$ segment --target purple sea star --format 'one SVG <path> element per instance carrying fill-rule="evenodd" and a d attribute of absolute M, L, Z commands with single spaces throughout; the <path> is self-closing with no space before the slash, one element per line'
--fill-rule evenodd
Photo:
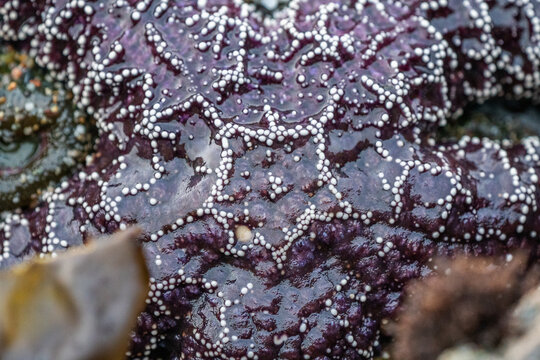
<path fill-rule="evenodd" d="M 147 310 L 141 314 L 129 356 L 133 358 L 204 359 L 371 359 L 379 349 L 380 323 L 395 313 L 406 280 L 428 274 L 431 257 L 459 252 L 505 256 L 514 248 L 536 249 L 540 224 L 538 204 L 539 138 L 530 136 L 517 143 L 465 136 L 455 143 L 437 140 L 436 129 L 460 114 L 464 105 L 496 97 L 537 99 L 540 80 L 540 2 L 534 1 L 488 0 L 417 0 L 297 1 L 269 16 L 240 0 L 142 0 L 0 0 L 0 40 L 25 47 L 32 57 L 74 92 L 76 104 L 96 119 L 100 134 L 93 157 L 85 169 L 43 196 L 38 208 L 5 213 L 0 226 L 4 267 L 35 254 L 51 253 L 83 243 L 90 236 L 112 232 L 135 222 L 145 230 L 145 249 L 152 277 Z"/>

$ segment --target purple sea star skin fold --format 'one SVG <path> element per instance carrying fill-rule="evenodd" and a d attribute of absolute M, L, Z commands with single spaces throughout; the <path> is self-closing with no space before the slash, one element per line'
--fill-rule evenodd
<path fill-rule="evenodd" d="M 243 1 L 206 0 L 108 0 L 0 0 L 0 40 L 24 48 L 45 68 L 74 92 L 77 105 L 95 117 L 100 133 L 93 160 L 84 169 L 45 194 L 38 208 L 4 213 L 0 227 L 3 268 L 35 254 L 52 253 L 81 244 L 91 235 L 108 233 L 135 223 L 145 230 L 145 250 L 152 277 L 147 309 L 140 317 L 128 357 L 136 359 L 371 359 L 379 350 L 380 324 L 395 313 L 406 280 L 427 274 L 430 259 L 437 254 L 466 253 L 504 256 L 517 247 L 536 252 L 540 224 L 538 202 L 540 139 L 528 136 L 517 143 L 465 137 L 454 143 L 439 141 L 435 131 L 457 116 L 466 104 L 499 97 L 537 100 L 540 81 L 540 1 L 419 0 L 294 1 L 269 17 Z"/>

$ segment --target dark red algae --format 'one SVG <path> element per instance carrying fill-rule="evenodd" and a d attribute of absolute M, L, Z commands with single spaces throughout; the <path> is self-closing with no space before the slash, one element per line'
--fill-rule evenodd
<path fill-rule="evenodd" d="M 268 16 L 240 0 L 93 0 L 0 0 L 0 38 L 4 43 L 26 49 L 36 62 L 73 90 L 78 107 L 95 117 L 100 134 L 92 162 L 52 191 L 44 193 L 38 208 L 3 213 L 1 228 L 3 268 L 35 254 L 53 253 L 82 243 L 88 238 L 136 223 L 145 230 L 145 251 L 153 278 L 146 311 L 141 314 L 128 357 L 138 359 L 372 359 L 380 350 L 380 322 L 396 313 L 406 281 L 428 274 L 431 257 L 459 253 L 505 256 L 519 247 L 538 254 L 540 142 L 536 136 L 510 141 L 465 136 L 454 143 L 437 139 L 437 129 L 458 116 L 465 105 L 496 97 L 538 100 L 540 85 L 540 2 L 524 0 L 359 0 L 353 1 L 297 0 Z"/>

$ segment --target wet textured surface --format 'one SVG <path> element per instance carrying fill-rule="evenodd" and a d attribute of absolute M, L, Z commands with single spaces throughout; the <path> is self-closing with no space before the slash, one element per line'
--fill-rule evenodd
<path fill-rule="evenodd" d="M 146 311 L 140 317 L 129 356 L 135 358 L 198 359 L 369 359 L 379 350 L 380 322 L 395 313 L 406 281 L 427 274 L 431 257 L 459 252 L 504 256 L 514 248 L 527 248 L 534 256 L 540 228 L 538 202 L 539 139 L 534 135 L 513 141 L 465 136 L 455 141 L 438 141 L 437 129 L 454 120 L 468 103 L 498 97 L 537 100 L 540 77 L 540 5 L 532 1 L 395 1 L 291 2 L 288 7 L 265 18 L 249 4 L 230 1 L 38 1 L 0 0 L 0 40 L 20 46 L 74 92 L 76 105 L 96 118 L 100 134 L 92 162 L 53 191 L 44 193 L 39 207 L 3 214 L 3 267 L 37 253 L 53 253 L 82 243 L 88 237 L 137 223 L 145 230 L 145 251 L 153 278 Z"/>

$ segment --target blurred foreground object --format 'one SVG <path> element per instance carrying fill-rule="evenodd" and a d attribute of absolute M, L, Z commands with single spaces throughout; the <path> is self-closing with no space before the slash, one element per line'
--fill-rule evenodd
<path fill-rule="evenodd" d="M 503 341 L 502 345 L 496 349 L 489 352 L 474 345 L 468 344 L 447 350 L 437 358 L 440 360 L 536 360 L 540 359 L 540 288 L 536 288 L 523 296 L 516 308 L 512 313 L 509 324 L 514 334 Z"/>
<path fill-rule="evenodd" d="M 393 350 L 393 358 L 402 360 L 425 359 L 442 359 L 446 360 L 463 359 L 498 359 L 499 355 L 492 353 L 500 344 L 514 338 L 517 332 L 535 330 L 536 345 L 540 344 L 540 296 L 529 306 L 530 310 L 517 321 L 512 311 L 526 292 L 538 283 L 539 273 L 537 269 L 527 270 L 526 256 L 517 255 L 508 263 L 490 258 L 476 258 L 460 256 L 453 260 L 440 259 L 435 263 L 436 275 L 411 283 L 407 290 L 407 295 L 396 324 L 388 328 L 395 339 Z M 513 349 L 515 355 L 507 359 L 534 359 L 524 356 L 517 357 L 517 353 L 525 348 Z M 522 324 L 525 320 L 531 322 L 527 330 Z"/>
<path fill-rule="evenodd" d="M 148 287 L 148 275 L 141 249 L 136 239 L 140 232 L 137 228 L 117 233 L 101 241 L 93 241 L 86 247 L 74 249 L 53 259 L 34 260 L 17 266 L 0 274 L 0 358 L 4 360 L 32 359 L 51 360 L 123 359 L 129 342 L 129 332 L 135 324 L 138 313 L 143 310 Z"/>
<path fill-rule="evenodd" d="M 515 330 L 519 332 L 519 336 L 514 338 L 509 341 L 505 342 L 503 350 L 505 359 L 512 360 L 535 360 L 540 359 L 540 288 L 536 288 L 522 298 L 512 315 L 511 324 Z"/>

